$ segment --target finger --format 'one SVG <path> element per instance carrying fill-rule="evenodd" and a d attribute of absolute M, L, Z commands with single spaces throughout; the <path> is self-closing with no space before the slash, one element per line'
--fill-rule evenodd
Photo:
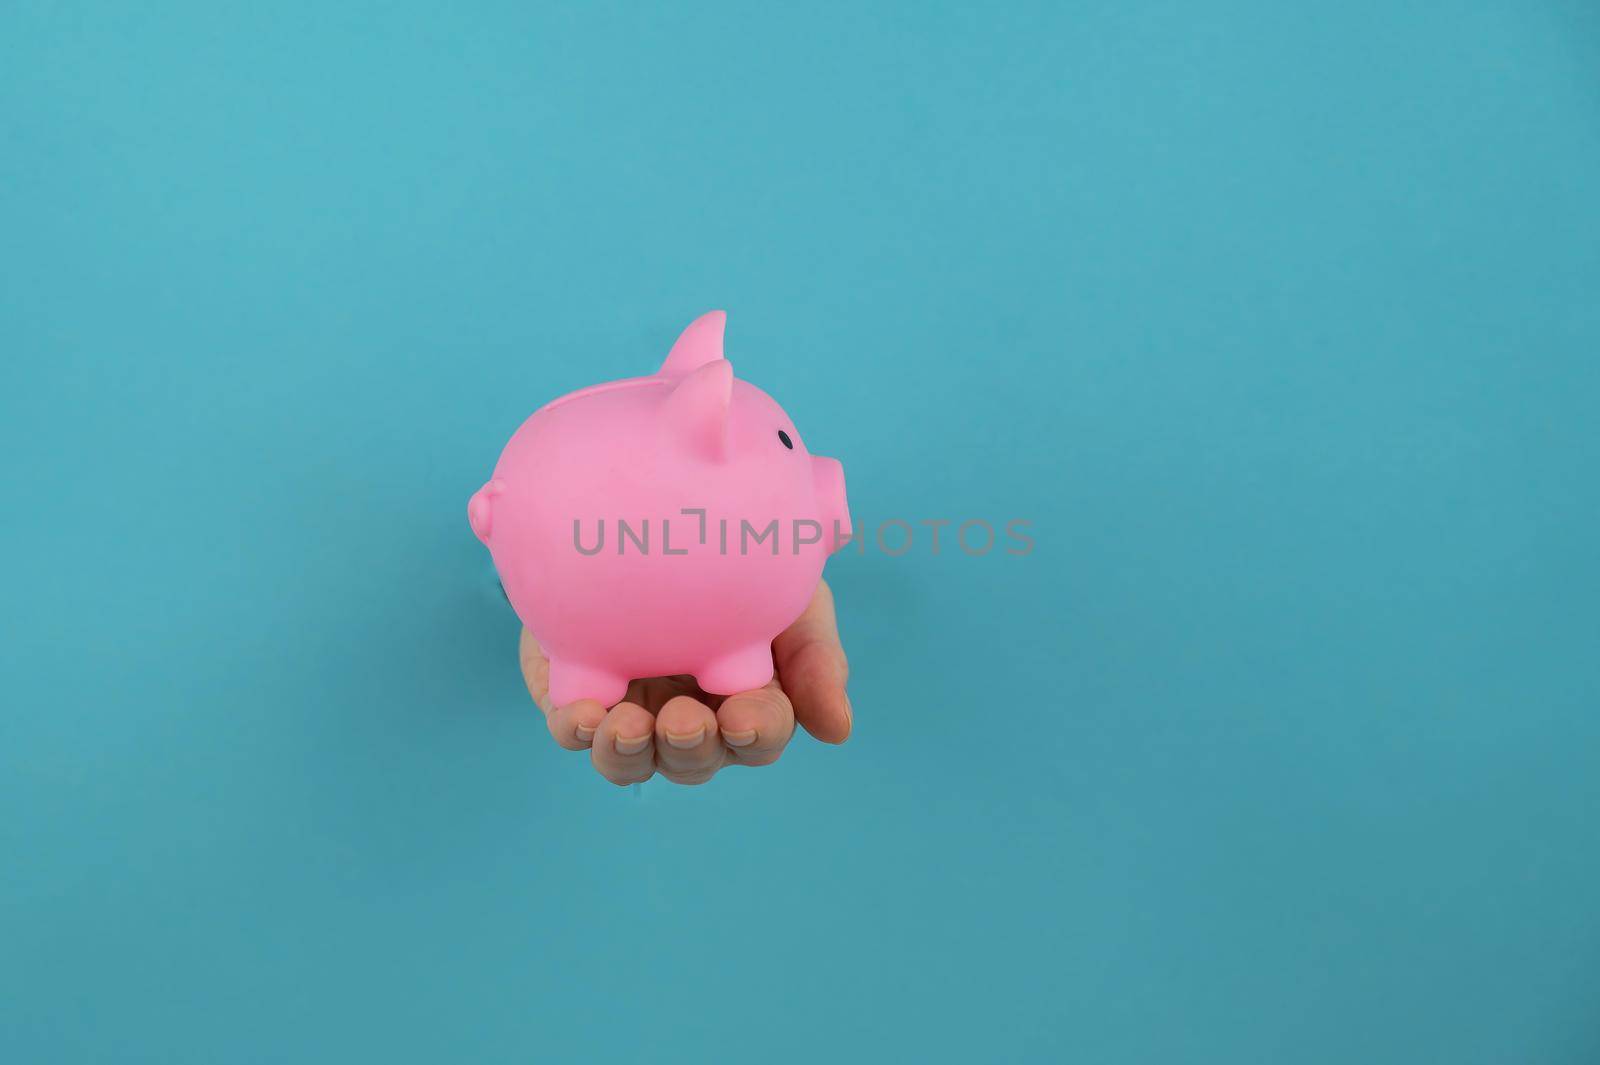
<path fill-rule="evenodd" d="M 779 758 L 792 736 L 795 724 L 794 710 L 790 700 L 776 682 L 761 689 L 729 696 L 717 712 L 717 719 L 722 738 L 733 760 L 742 765 L 768 765 Z"/>
<path fill-rule="evenodd" d="M 634 703 L 622 702 L 607 713 L 597 729 L 591 747 L 591 758 L 596 769 L 607 779 L 618 785 L 641 783 L 653 775 L 655 770 L 654 729 L 655 719 L 644 708 Z"/>
<path fill-rule="evenodd" d="M 557 708 L 546 717 L 549 730 L 559 745 L 568 750 L 589 749 L 599 726 L 607 714 L 606 708 L 599 702 L 591 699 L 585 699 Z"/>
<path fill-rule="evenodd" d="M 774 640 L 773 648 L 776 667 L 783 689 L 792 700 L 795 719 L 818 739 L 831 743 L 842 743 L 850 734 L 853 722 L 851 706 L 845 689 L 848 667 L 837 629 L 832 593 L 825 581 L 820 583 L 804 614 Z"/>
<path fill-rule="evenodd" d="M 716 717 L 707 705 L 689 696 L 678 696 L 668 700 L 657 715 L 655 723 L 655 746 L 657 767 L 668 779 L 681 784 L 699 784 L 709 780 L 725 762 L 726 752 L 721 744 Z"/>
<path fill-rule="evenodd" d="M 549 661 L 529 630 L 523 628 L 520 639 L 519 654 L 523 675 L 530 694 L 535 702 L 547 716 L 551 714 L 553 707 L 549 699 Z"/>

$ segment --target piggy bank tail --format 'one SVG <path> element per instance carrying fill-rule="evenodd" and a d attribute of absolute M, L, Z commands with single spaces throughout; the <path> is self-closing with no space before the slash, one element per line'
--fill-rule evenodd
<path fill-rule="evenodd" d="M 477 537 L 487 546 L 492 528 L 493 500 L 502 490 L 501 482 L 493 478 L 477 491 L 469 500 L 467 511 L 470 526 Z"/>

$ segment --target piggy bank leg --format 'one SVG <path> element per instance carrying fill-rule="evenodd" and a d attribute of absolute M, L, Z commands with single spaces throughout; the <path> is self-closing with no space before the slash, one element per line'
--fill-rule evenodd
<path fill-rule="evenodd" d="M 574 662 L 552 657 L 549 663 L 549 695 L 552 705 L 560 707 L 582 699 L 594 699 L 609 708 L 624 699 L 629 682 L 628 678 Z"/>
<path fill-rule="evenodd" d="M 701 688 L 711 694 L 728 695 L 762 688 L 773 679 L 774 669 L 770 644 L 761 644 L 729 654 L 714 660 L 693 674 Z"/>

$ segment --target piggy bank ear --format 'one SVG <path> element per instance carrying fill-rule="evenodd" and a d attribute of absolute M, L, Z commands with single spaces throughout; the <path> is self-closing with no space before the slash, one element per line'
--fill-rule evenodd
<path fill-rule="evenodd" d="M 715 310 L 700 316 L 683 331 L 658 372 L 662 376 L 674 376 L 687 374 L 707 364 L 723 358 L 723 346 L 726 316 L 725 311 Z"/>
<path fill-rule="evenodd" d="M 692 452 L 711 461 L 720 461 L 727 456 L 727 429 L 733 381 L 732 364 L 722 358 L 701 366 L 678 382 L 666 399 L 662 411 L 663 424 L 671 436 L 687 445 Z"/>

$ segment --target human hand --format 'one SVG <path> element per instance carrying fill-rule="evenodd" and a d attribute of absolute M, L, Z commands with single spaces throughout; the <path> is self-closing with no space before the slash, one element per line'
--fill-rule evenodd
<path fill-rule="evenodd" d="M 703 784 L 725 765 L 761 766 L 776 762 L 792 737 L 796 721 L 820 741 L 842 744 L 852 731 L 852 710 L 845 691 L 847 664 L 838 633 L 832 594 L 825 582 L 821 582 L 802 616 L 772 642 L 776 676 L 765 688 L 726 696 L 708 695 L 687 675 L 632 681 L 622 702 L 609 709 L 592 699 L 553 708 L 548 697 L 549 662 L 529 631 L 521 633 L 520 655 L 524 678 L 556 741 L 567 750 L 590 750 L 595 770 L 617 786 L 643 782 L 657 772 L 679 784 Z"/>

